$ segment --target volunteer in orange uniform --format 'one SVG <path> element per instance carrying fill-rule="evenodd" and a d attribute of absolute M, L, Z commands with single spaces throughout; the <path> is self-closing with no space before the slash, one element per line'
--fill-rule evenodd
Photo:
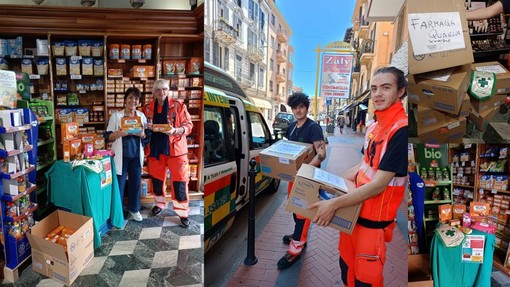
<path fill-rule="evenodd" d="M 289 97 L 287 103 L 291 108 L 293 114 L 297 121 L 292 122 L 287 129 L 285 136 L 288 140 L 313 144 L 317 155 L 308 163 L 319 168 L 321 163 L 326 157 L 326 147 L 323 134 L 322 129 L 316 122 L 308 118 L 307 115 L 310 103 L 308 96 L 303 93 L 296 92 Z M 278 261 L 277 266 L 280 270 L 288 268 L 300 259 L 301 253 L 303 249 L 306 245 L 309 227 L 311 220 L 294 213 L 292 214 L 295 222 L 293 234 L 283 236 L 282 242 L 289 245 L 288 250 L 282 258 Z M 288 187 L 288 195 L 292 188 L 293 182 L 290 181 Z"/>
<path fill-rule="evenodd" d="M 344 177 L 355 182 L 356 188 L 345 195 L 330 200 L 320 201 L 309 206 L 309 208 L 318 208 L 317 213 L 313 221 L 319 225 L 328 226 L 336 210 L 354 205 L 363 202 L 359 218 L 351 235 L 341 232 L 339 241 L 340 265 L 343 282 L 345 286 L 383 286 L 383 269 L 385 261 L 386 242 L 391 242 L 397 211 L 403 199 L 407 180 L 407 161 L 408 121 L 400 98 L 406 94 L 406 82 L 403 72 L 393 67 L 385 67 L 377 70 L 371 82 L 371 95 L 375 108 L 375 121 L 368 122 L 365 138 L 361 163 L 347 171 Z"/>
<path fill-rule="evenodd" d="M 189 182 L 188 154 L 186 136 L 191 133 L 193 126 L 190 115 L 186 107 L 183 102 L 177 99 L 169 99 L 169 81 L 161 79 L 154 82 L 153 87 L 153 92 L 154 100 L 147 105 L 145 110 L 145 114 L 148 119 L 148 129 L 153 130 L 153 124 L 170 124 L 171 128 L 168 132 L 156 132 L 152 131 L 151 138 L 148 148 L 148 163 L 149 173 L 152 178 L 153 190 L 155 194 L 155 205 L 152 210 L 153 215 L 157 215 L 163 210 L 167 208 L 164 191 L 167 169 L 170 171 L 171 179 L 170 183 L 172 200 L 174 210 L 180 218 L 181 226 L 187 228 L 189 224 L 188 214 L 189 208 L 188 181 Z"/>

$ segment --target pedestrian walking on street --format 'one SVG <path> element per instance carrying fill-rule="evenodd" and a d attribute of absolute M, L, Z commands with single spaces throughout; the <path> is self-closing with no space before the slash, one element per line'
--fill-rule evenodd
<path fill-rule="evenodd" d="M 376 120 L 367 123 L 362 159 L 360 163 L 346 172 L 343 177 L 354 182 L 356 187 L 347 194 L 333 199 L 320 201 L 309 206 L 309 208 L 318 208 L 316 215 L 313 222 L 326 227 L 330 222 L 336 210 L 358 204 L 363 203 L 358 220 L 351 235 L 341 232 L 338 247 L 340 256 L 339 261 L 342 279 L 345 286 L 383 286 L 383 270 L 386 257 L 386 242 L 391 242 L 398 208 L 403 200 L 407 178 L 407 163 L 408 119 L 400 99 L 406 95 L 406 82 L 403 72 L 394 67 L 386 67 L 376 70 L 371 82 L 371 93 L 374 104 Z"/>
<path fill-rule="evenodd" d="M 286 132 L 285 136 L 288 140 L 314 144 L 316 155 L 309 164 L 319 168 L 321 163 L 326 157 L 326 146 L 323 134 L 322 129 L 316 122 L 307 117 L 310 102 L 308 96 L 303 93 L 298 92 L 290 96 L 287 103 L 291 108 L 296 120 L 290 124 Z M 287 269 L 300 259 L 302 250 L 306 245 L 311 220 L 293 213 L 295 225 L 293 234 L 283 236 L 282 242 L 289 245 L 288 250 L 282 258 L 277 263 L 278 269 Z M 288 195 L 292 188 L 293 182 L 291 181 L 288 186 Z"/>
<path fill-rule="evenodd" d="M 343 115 L 339 115 L 338 118 L 339 116 L 338 120 L 338 124 L 340 131 L 341 134 L 343 134 L 343 130 L 345 123 L 345 119 Z"/>

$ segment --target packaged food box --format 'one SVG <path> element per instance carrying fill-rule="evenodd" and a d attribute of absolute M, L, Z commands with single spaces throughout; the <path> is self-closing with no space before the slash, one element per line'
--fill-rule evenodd
<path fill-rule="evenodd" d="M 125 131 L 130 134 L 141 133 L 143 125 L 140 117 L 139 116 L 127 117 L 129 116 L 125 116 L 121 118 L 121 121 L 120 126 L 121 130 Z"/>

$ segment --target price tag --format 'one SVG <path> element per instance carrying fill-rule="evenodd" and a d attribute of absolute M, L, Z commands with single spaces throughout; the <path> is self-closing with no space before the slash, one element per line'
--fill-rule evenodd
<path fill-rule="evenodd" d="M 13 59 L 18 59 L 22 57 L 19 55 L 10 55 L 10 58 Z"/>
<path fill-rule="evenodd" d="M 140 59 L 139 58 L 138 63 L 146 63 L 146 59 Z"/>
<path fill-rule="evenodd" d="M 41 78 L 40 75 L 36 74 L 30 74 L 29 77 L 29 79 L 40 79 Z"/>
<path fill-rule="evenodd" d="M 140 81 L 147 81 L 147 78 L 140 78 Z"/>
<path fill-rule="evenodd" d="M 86 90 L 79 90 L 80 95 L 81 94 L 85 94 L 86 92 Z"/>
<path fill-rule="evenodd" d="M 32 59 L 36 57 L 33 55 L 23 55 L 23 58 L 28 58 Z"/>
<path fill-rule="evenodd" d="M 491 193 L 493 194 L 497 194 L 497 190 L 492 190 Z"/>
<path fill-rule="evenodd" d="M 472 144 L 465 144 L 464 147 L 466 149 L 468 149 L 472 147 Z"/>
<path fill-rule="evenodd" d="M 117 62 L 120 63 L 124 63 L 127 61 L 124 59 L 118 59 Z"/>
<path fill-rule="evenodd" d="M 123 81 L 129 82 L 130 80 L 130 78 L 128 77 L 123 77 Z"/>
<path fill-rule="evenodd" d="M 82 79 L 82 75 L 71 75 L 70 78 L 74 80 L 81 80 Z"/>
<path fill-rule="evenodd" d="M 77 60 L 81 60 L 82 58 L 82 56 L 72 56 L 71 55 L 70 60 L 76 61 Z"/>

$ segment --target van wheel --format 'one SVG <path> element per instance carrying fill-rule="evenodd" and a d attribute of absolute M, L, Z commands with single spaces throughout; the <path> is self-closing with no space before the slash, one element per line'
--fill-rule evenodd
<path fill-rule="evenodd" d="M 275 179 L 273 178 L 271 182 L 267 188 L 266 191 L 268 194 L 273 194 L 277 192 L 279 188 L 280 182 L 280 180 L 279 179 Z"/>

